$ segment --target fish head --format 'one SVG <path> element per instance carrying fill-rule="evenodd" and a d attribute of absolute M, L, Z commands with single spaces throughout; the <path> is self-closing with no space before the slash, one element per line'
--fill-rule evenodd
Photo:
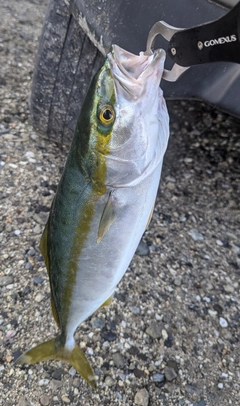
<path fill-rule="evenodd" d="M 159 86 L 163 72 L 166 53 L 162 49 L 154 51 L 151 56 L 132 54 L 114 44 L 111 51 L 108 55 L 103 66 L 93 80 L 83 106 L 81 116 L 81 144 L 83 144 L 84 131 L 86 135 L 86 142 L 81 147 L 81 154 L 83 154 L 87 144 L 87 154 L 85 162 L 86 172 L 91 172 L 90 176 L 96 184 L 102 184 L 116 186 L 121 184 L 125 186 L 138 181 L 149 172 L 150 167 L 152 171 L 160 162 L 166 149 L 169 129 L 168 114 L 162 92 Z"/>
<path fill-rule="evenodd" d="M 114 106 L 115 118 L 110 144 L 110 153 L 108 157 L 108 170 L 110 181 L 115 184 L 119 182 L 124 186 L 130 185 L 139 181 L 153 170 L 161 162 L 166 149 L 169 133 L 169 120 L 166 106 L 162 91 L 159 86 L 162 77 L 166 55 L 165 51 L 162 49 L 155 50 L 151 55 L 145 55 L 142 51 L 139 55 L 135 55 L 114 44 L 110 53 L 108 54 L 106 63 L 110 65 L 115 91 L 115 102 Z"/>

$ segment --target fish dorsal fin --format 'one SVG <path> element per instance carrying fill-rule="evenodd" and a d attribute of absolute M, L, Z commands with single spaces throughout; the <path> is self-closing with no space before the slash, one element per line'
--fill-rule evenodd
<path fill-rule="evenodd" d="M 45 262 L 46 267 L 49 275 L 50 270 L 49 267 L 49 261 L 47 244 L 48 236 L 48 222 L 47 222 L 44 229 L 40 242 L 40 250 Z"/>
<path fill-rule="evenodd" d="M 100 242 L 109 229 L 116 219 L 116 215 L 114 203 L 114 200 L 112 196 L 112 192 L 110 192 L 108 198 L 107 202 L 104 208 L 100 221 L 98 231 L 98 235 L 97 242 L 100 243 Z"/>
<path fill-rule="evenodd" d="M 40 250 L 44 259 L 48 274 L 50 283 L 51 291 L 51 303 L 52 313 L 57 325 L 60 329 L 60 323 L 56 307 L 54 300 L 51 283 L 50 272 L 50 264 L 48 252 L 48 222 L 47 222 L 44 229 L 40 242 Z"/>

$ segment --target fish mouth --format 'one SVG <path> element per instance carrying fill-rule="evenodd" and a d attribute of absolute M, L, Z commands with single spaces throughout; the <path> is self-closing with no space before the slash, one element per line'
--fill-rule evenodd
<path fill-rule="evenodd" d="M 122 89 L 126 91 L 131 97 L 138 98 L 143 93 L 150 79 L 157 87 L 161 81 L 166 55 L 165 51 L 162 49 L 155 50 L 151 55 L 146 55 L 142 52 L 138 55 L 133 54 L 123 49 L 116 45 L 112 45 L 112 51 L 108 54 L 108 58 L 115 81 L 116 85 L 120 85 Z"/>

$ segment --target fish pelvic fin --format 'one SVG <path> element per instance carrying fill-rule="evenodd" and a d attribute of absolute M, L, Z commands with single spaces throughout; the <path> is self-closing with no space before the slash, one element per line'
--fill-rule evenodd
<path fill-rule="evenodd" d="M 83 351 L 75 344 L 72 350 L 68 350 L 61 342 L 61 336 L 57 336 L 56 338 L 45 342 L 31 349 L 20 356 L 16 361 L 17 364 L 26 364 L 30 365 L 41 361 L 48 360 L 58 360 L 66 362 L 73 366 L 77 370 L 81 376 L 94 390 L 97 386 L 93 370 Z"/>

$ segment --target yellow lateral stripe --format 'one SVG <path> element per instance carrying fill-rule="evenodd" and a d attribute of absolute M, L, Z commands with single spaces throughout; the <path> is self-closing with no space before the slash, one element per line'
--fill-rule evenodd
<path fill-rule="evenodd" d="M 73 291 L 75 285 L 78 268 L 78 260 L 85 243 L 86 243 L 91 226 L 92 220 L 94 215 L 95 205 L 98 199 L 106 193 L 106 188 L 107 166 L 106 157 L 110 152 L 110 148 L 109 146 L 112 135 L 112 127 L 103 132 L 97 117 L 98 106 L 100 98 L 99 93 L 103 98 L 103 93 L 107 93 L 104 96 L 108 102 L 110 96 L 112 103 L 115 99 L 113 81 L 111 75 L 107 72 L 103 70 L 98 79 L 96 86 L 97 90 L 92 112 L 90 116 L 91 130 L 89 145 L 89 156 L 91 156 L 91 161 L 94 166 L 92 177 L 92 190 L 89 195 L 88 200 L 84 207 L 79 214 L 79 222 L 76 227 L 75 234 L 71 250 L 69 263 L 63 296 L 64 308 L 67 310 L 63 318 L 67 321 L 70 309 Z M 95 163 L 92 162 L 92 156 L 94 155 Z M 97 230 L 96 231 L 96 244 L 97 242 Z M 67 323 L 62 323 L 66 326 Z"/>

